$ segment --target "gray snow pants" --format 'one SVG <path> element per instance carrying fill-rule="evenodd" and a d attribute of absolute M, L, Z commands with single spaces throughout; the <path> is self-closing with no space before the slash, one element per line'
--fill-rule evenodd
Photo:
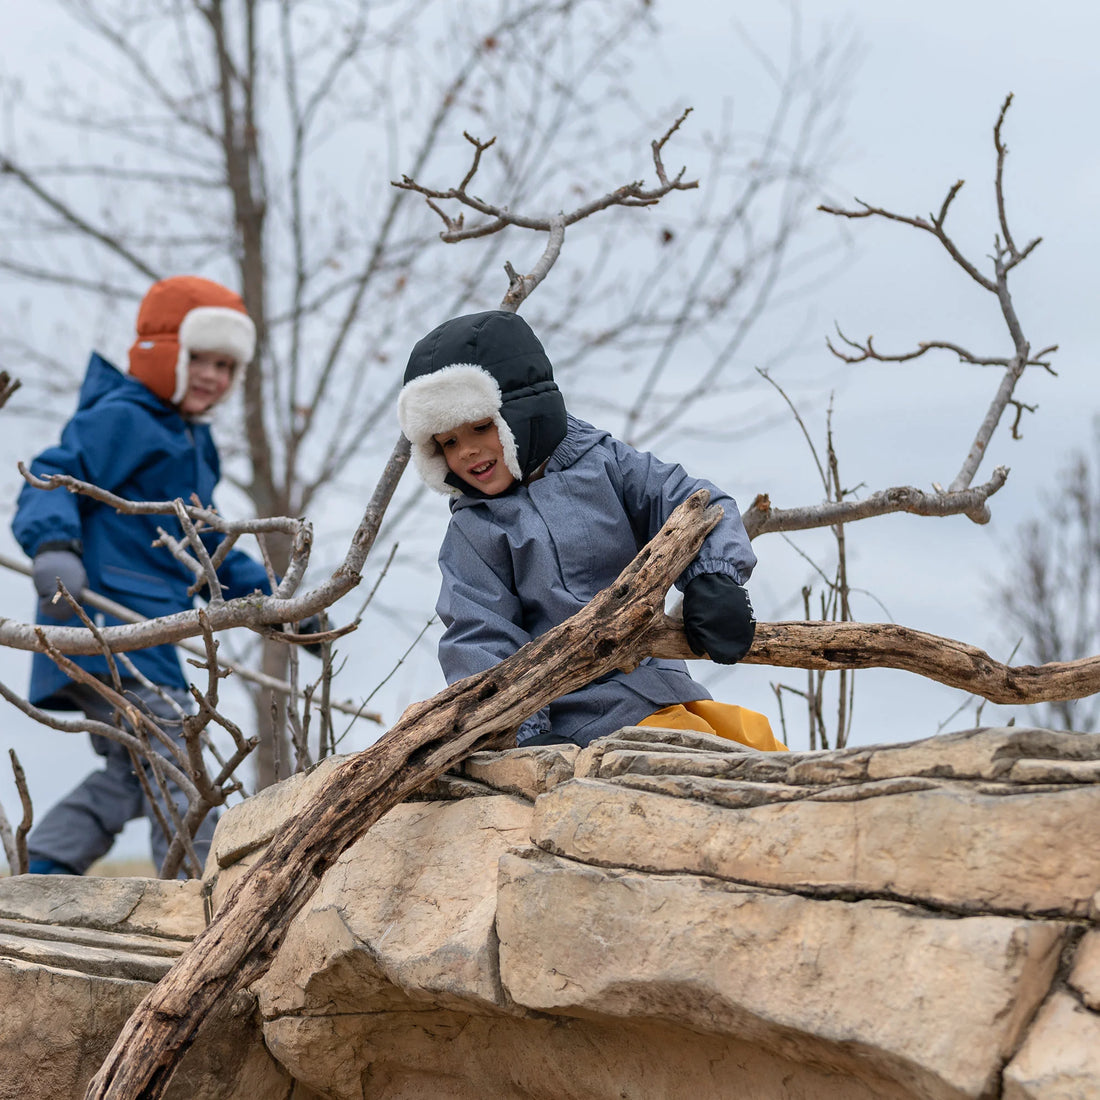
<path fill-rule="evenodd" d="M 149 819 L 152 859 L 159 871 L 170 844 L 147 798 L 126 749 L 114 741 L 92 734 L 93 749 L 105 759 L 103 768 L 90 774 L 44 816 L 27 837 L 30 859 L 50 859 L 68 866 L 81 875 L 98 859 L 107 853 L 128 821 L 143 816 Z M 127 692 L 155 717 L 162 729 L 183 745 L 177 712 L 153 691 L 132 682 L 126 684 Z M 73 684 L 67 693 L 69 699 L 91 719 L 111 724 L 112 707 L 88 685 Z M 212 812 L 201 825 L 192 842 L 199 860 L 205 862 L 217 819 Z M 189 714 L 193 709 L 189 694 L 179 689 L 161 688 Z M 186 796 L 173 783 L 168 786 L 181 817 L 187 812 Z M 150 786 L 163 807 L 163 796 L 146 765 Z M 161 755 L 168 755 L 164 745 L 153 742 Z M 163 813 L 171 828 L 171 816 L 165 809 Z"/>

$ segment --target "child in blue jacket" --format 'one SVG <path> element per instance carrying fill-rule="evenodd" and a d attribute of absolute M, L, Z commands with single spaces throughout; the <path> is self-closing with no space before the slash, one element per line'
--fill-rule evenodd
<path fill-rule="evenodd" d="M 42 452 L 30 466 L 34 475 L 68 474 L 130 500 L 151 502 L 196 496 L 208 506 L 219 477 L 219 458 L 205 417 L 243 373 L 255 350 L 255 329 L 239 296 L 218 283 L 192 276 L 178 276 L 155 283 L 142 301 L 127 375 L 93 352 L 74 414 L 62 431 L 60 443 Z M 19 496 L 12 532 L 33 562 L 39 624 L 81 626 L 65 601 L 55 598 L 59 578 L 75 599 L 87 587 L 149 618 L 192 609 L 192 575 L 163 548 L 154 547 L 158 525 L 182 540 L 178 522 L 165 516 L 121 515 L 108 506 L 61 489 L 46 492 L 25 484 Z M 28 837 L 31 873 L 81 873 L 107 852 L 128 820 L 144 815 L 150 819 L 152 856 L 159 868 L 169 845 L 124 747 L 93 734 L 93 749 L 105 758 L 103 768 L 90 774 L 43 818 Z M 84 711 L 89 718 L 110 723 L 113 709 L 91 687 L 73 681 L 44 654 L 34 654 L 29 701 L 46 709 Z M 140 673 L 189 712 L 194 709 L 175 647 L 163 644 L 127 654 Z M 227 599 L 270 588 L 264 567 L 239 550 L 231 550 L 217 572 Z M 180 736 L 179 714 L 161 696 L 127 675 L 120 665 L 127 694 L 151 713 L 165 731 Z M 109 682 L 108 663 L 102 655 L 71 658 L 89 672 Z M 197 856 L 204 861 L 215 824 L 209 816 L 193 839 Z M 173 787 L 173 798 L 182 816 L 187 804 L 182 792 Z M 89 616 L 107 626 L 118 621 L 85 608 Z M 203 536 L 211 553 L 222 536 L 212 533 Z"/>
<path fill-rule="evenodd" d="M 543 347 L 524 320 L 514 313 L 491 311 L 448 320 L 415 344 L 398 401 L 398 415 L 420 476 L 432 488 L 450 496 L 451 518 L 438 558 L 443 581 L 436 608 L 446 628 L 438 649 L 447 683 L 487 669 L 576 612 L 613 581 L 680 503 L 704 487 L 725 514 L 676 584 L 683 591 L 684 629 L 693 651 L 720 663 L 736 663 L 751 647 L 756 623 L 745 586 L 756 561 L 734 499 L 709 482 L 689 477 L 680 466 L 665 463 L 568 414 Z M 624 726 L 643 724 L 715 732 L 760 749 L 782 749 L 764 715 L 713 701 L 681 661 L 648 658 L 630 673 L 615 671 L 554 702 L 525 722 L 517 732 L 517 745 L 564 743 L 585 745 Z"/>

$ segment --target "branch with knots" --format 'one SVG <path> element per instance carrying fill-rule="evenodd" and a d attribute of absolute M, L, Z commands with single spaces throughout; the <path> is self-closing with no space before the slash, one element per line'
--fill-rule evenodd
<path fill-rule="evenodd" d="M 664 148 L 689 115 L 692 108 L 687 108 L 661 137 L 650 142 L 657 184 L 648 188 L 642 180 L 631 181 L 568 212 L 539 217 L 513 212 L 505 205 L 488 202 L 470 193 L 469 188 L 480 167 L 482 156 L 495 142 L 495 137 L 484 142 L 464 131 L 463 137 L 474 147 L 472 161 L 459 185 L 445 190 L 429 188 L 405 174 L 400 181 L 392 181 L 392 186 L 424 195 L 429 207 L 439 215 L 445 227 L 440 237 L 446 244 L 492 235 L 511 225 L 548 234 L 548 243 L 540 260 L 528 275 L 520 275 L 508 261 L 505 265 L 510 287 L 500 308 L 514 312 L 544 278 L 558 257 L 567 227 L 603 210 L 613 207 L 645 207 L 655 205 L 672 191 L 698 189 L 698 180 L 685 180 L 686 166 L 670 177 L 664 163 Z M 438 204 L 452 200 L 488 219 L 466 227 L 464 210 L 452 217 Z"/>
<path fill-rule="evenodd" d="M 254 594 L 218 603 L 212 602 L 205 611 L 192 610 L 123 625 L 100 628 L 96 636 L 83 627 L 46 626 L 40 627 L 0 618 L 0 645 L 22 650 L 45 651 L 47 643 L 66 655 L 88 655 L 101 653 L 101 641 L 114 654 L 162 644 L 175 644 L 204 633 L 207 625 L 214 632 L 241 626 L 259 633 L 321 613 L 361 582 L 363 566 L 377 536 L 384 514 L 408 459 L 407 448 L 392 457 L 374 491 L 342 562 L 324 582 L 301 594 L 296 593 L 308 556 L 311 534 L 307 521 L 282 518 L 230 521 L 211 510 L 194 504 L 184 506 L 188 515 L 230 534 L 257 533 L 273 530 L 295 533 L 291 566 L 272 596 Z M 133 514 L 176 514 L 176 502 L 130 502 L 62 474 L 43 479 L 24 473 L 30 483 L 46 489 L 64 488 L 110 502 Z M 283 632 L 284 642 L 309 644 L 329 642 L 359 625 L 357 620 L 345 628 L 321 634 L 300 635 Z M 215 565 L 221 558 L 215 553 L 210 559 Z"/>
<path fill-rule="evenodd" d="M 993 132 L 996 159 L 994 194 L 999 230 L 994 239 L 992 275 L 986 274 L 964 254 L 946 229 L 947 214 L 965 181 L 957 180 L 949 189 L 937 213 L 929 213 L 927 217 L 905 215 L 856 199 L 858 209 L 818 206 L 825 213 L 850 219 L 877 217 L 907 225 L 935 236 L 957 266 L 987 292 L 995 295 L 1014 348 L 1010 357 L 979 356 L 950 341 L 924 341 L 912 352 L 890 355 L 877 351 L 870 336 L 863 344 L 848 339 L 838 328 L 838 335 L 850 351 L 844 351 L 827 342 L 833 354 L 850 364 L 871 360 L 883 362 L 906 362 L 936 349 L 955 353 L 963 363 L 1003 368 L 1004 376 L 977 431 L 960 470 L 949 486 L 948 493 L 969 488 L 995 430 L 1010 404 L 1017 410 L 1012 435 L 1017 438 L 1020 414 L 1032 408 L 1014 400 L 1014 388 L 1028 366 L 1039 366 L 1054 374 L 1047 357 L 1057 350 L 1057 345 L 1049 345 L 1033 355 L 1013 303 L 1009 286 L 1009 275 L 1042 242 L 1039 236 L 1018 248 L 1008 221 L 1005 202 L 1004 171 L 1007 149 L 1002 137 L 1003 124 L 1013 97 L 1010 93 L 1003 102 Z"/>

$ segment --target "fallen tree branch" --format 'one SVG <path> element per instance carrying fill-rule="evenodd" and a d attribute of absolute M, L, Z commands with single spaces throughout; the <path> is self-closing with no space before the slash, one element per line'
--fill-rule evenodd
<path fill-rule="evenodd" d="M 1034 666 L 1011 666 L 1000 663 L 984 651 L 968 644 L 894 624 L 821 621 L 757 623 L 754 643 L 743 663 L 816 670 L 883 668 L 904 670 L 1004 705 L 1023 705 L 1083 698 L 1100 692 L 1100 656 Z M 649 633 L 650 653 L 658 658 L 694 659 L 679 623 L 666 616 Z"/>
<path fill-rule="evenodd" d="M 678 507 L 663 528 L 609 587 L 597 595 L 583 610 L 484 673 L 459 681 L 425 702 L 414 704 L 379 742 L 337 764 L 309 807 L 278 832 L 265 853 L 232 889 L 215 918 L 139 1005 L 87 1089 L 86 1100 L 153 1100 L 164 1095 L 173 1070 L 210 1010 L 266 971 L 290 921 L 311 896 L 338 856 L 393 806 L 476 750 L 506 747 L 521 722 L 549 702 L 624 664 L 644 658 L 646 631 L 661 610 L 668 587 L 694 557 L 722 510 L 709 507 L 703 490 Z"/>

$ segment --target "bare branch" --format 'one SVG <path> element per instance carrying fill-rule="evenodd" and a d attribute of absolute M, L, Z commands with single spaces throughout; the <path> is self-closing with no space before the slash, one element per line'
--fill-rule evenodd
<path fill-rule="evenodd" d="M 9 375 L 7 371 L 0 370 L 0 408 L 4 407 L 17 390 L 21 388 L 22 383 L 18 378 L 14 379 Z"/>
<path fill-rule="evenodd" d="M 1038 237 L 1020 251 L 1016 248 L 1005 211 L 1003 172 L 1007 149 L 1002 140 L 1002 126 L 1012 98 L 1010 94 L 1003 103 L 994 128 L 994 144 L 996 153 L 995 196 L 1000 232 L 996 239 L 993 259 L 994 277 L 984 276 L 959 250 L 944 228 L 949 209 L 963 184 L 960 179 L 949 189 L 938 214 L 924 218 L 901 215 L 858 200 L 858 211 L 821 205 L 819 209 L 832 215 L 854 219 L 875 216 L 902 223 L 932 234 L 939 240 L 956 264 L 984 289 L 995 294 L 1015 352 L 1010 358 L 977 356 L 956 344 L 943 341 L 931 341 L 919 344 L 916 351 L 895 356 L 883 355 L 875 350 L 870 337 L 863 346 L 848 339 L 838 330 L 841 340 L 855 351 L 854 355 L 842 352 L 829 343 L 830 351 L 846 362 L 859 362 L 870 359 L 898 362 L 914 359 L 934 348 L 952 351 L 965 362 L 1003 367 L 1004 375 L 959 471 L 948 488 L 951 493 L 968 489 L 977 472 L 993 434 L 1005 411 L 1013 401 L 1015 386 L 1028 366 L 1036 365 L 1051 369 L 1045 359 L 1057 346 L 1049 346 L 1033 357 L 1013 304 L 1008 283 L 1008 274 L 1041 242 Z M 1016 404 L 1018 424 L 1020 406 Z"/>
<path fill-rule="evenodd" d="M 9 756 L 16 788 L 19 795 L 23 812 L 21 821 L 14 833 L 1 805 L 0 809 L 0 839 L 12 876 L 28 873 L 28 855 L 26 839 L 33 823 L 33 808 L 24 770 L 14 749 L 9 749 Z"/>
<path fill-rule="evenodd" d="M 846 352 L 834 346 L 830 339 L 826 337 L 826 345 L 832 354 L 846 363 L 853 364 L 871 360 L 882 362 L 905 362 L 914 360 L 933 350 L 945 350 L 956 354 L 961 362 L 975 365 L 1009 367 L 1015 362 L 1015 357 L 986 357 L 978 356 L 957 344 L 945 341 L 930 341 L 920 342 L 914 351 L 896 354 L 881 353 L 873 344 L 873 336 L 868 336 L 863 343 L 850 339 L 837 327 L 837 335 L 854 353 Z M 1051 345 L 1027 360 L 1027 366 L 1041 366 L 1053 373 L 1046 356 L 1057 350 L 1057 345 Z"/>
<path fill-rule="evenodd" d="M 290 693 L 290 686 L 283 681 L 247 667 L 224 657 L 220 657 L 219 662 L 223 676 L 232 673 L 259 686 L 284 694 Z M 124 622 L 133 624 L 149 622 L 147 618 L 97 593 L 86 589 L 81 595 L 81 602 Z M 361 707 L 345 702 L 335 701 L 330 703 L 333 709 L 380 724 L 383 716 L 373 711 L 365 711 Z M 0 566 L 30 576 L 31 568 L 25 563 L 0 555 Z M 203 647 L 192 644 L 185 640 L 179 640 L 176 644 L 187 652 L 200 657 L 210 655 Z M 190 662 L 198 667 L 207 667 L 197 662 Z M 306 641 L 314 640 L 315 636 L 306 636 Z M 201 625 L 203 612 L 198 611 Z"/>
<path fill-rule="evenodd" d="M 93 226 L 57 196 L 50 193 L 34 178 L 8 156 L 0 153 L 0 175 L 10 175 L 41 202 L 60 216 L 63 222 L 69 226 L 80 236 L 95 240 L 153 282 L 162 276 L 139 257 L 126 248 L 116 236 Z"/>
<path fill-rule="evenodd" d="M 475 145 L 474 162 L 459 186 L 444 190 L 437 190 L 424 186 L 408 175 L 391 184 L 396 188 L 422 194 L 444 221 L 446 227 L 440 238 L 448 244 L 493 234 L 511 225 L 538 231 L 551 232 L 559 218 L 563 228 L 613 206 L 653 206 L 672 191 L 696 189 L 699 181 L 683 181 L 684 169 L 671 179 L 667 176 L 661 157 L 664 145 L 687 116 L 686 110 L 661 138 L 652 143 L 655 166 L 658 176 L 658 185 L 646 190 L 643 181 L 632 181 L 565 214 L 537 217 L 512 212 L 507 206 L 490 203 L 470 194 L 466 189 L 479 165 L 481 153 L 493 144 L 493 140 L 482 142 L 466 133 L 467 140 Z M 452 219 L 437 205 L 438 201 L 454 201 L 491 219 L 466 229 L 461 216 Z"/>
<path fill-rule="evenodd" d="M 546 247 L 538 262 L 528 275 L 522 276 L 517 273 L 509 262 L 504 267 L 509 277 L 509 288 L 501 303 L 501 309 L 510 312 L 516 312 L 521 304 L 544 279 L 559 256 L 564 237 L 564 218 L 560 215 L 556 215 L 550 219 L 550 228 Z"/>
<path fill-rule="evenodd" d="M 996 293 L 996 284 L 980 272 L 975 265 L 964 257 L 944 228 L 944 224 L 950 205 L 965 182 L 959 179 L 950 188 L 943 202 L 938 216 L 930 214 L 927 219 L 917 216 L 900 215 L 880 207 L 876 207 L 856 198 L 860 210 L 850 210 L 819 204 L 818 210 L 831 215 L 853 219 L 876 216 L 909 225 L 927 232 L 936 237 L 956 263 L 976 282 L 986 290 Z"/>
<path fill-rule="evenodd" d="M 900 486 L 878 491 L 865 499 L 828 502 L 791 509 L 773 509 L 769 496 L 760 493 L 742 516 L 751 539 L 770 532 L 804 530 L 834 525 L 897 512 L 905 512 L 916 515 L 943 517 L 962 514 L 981 525 L 990 521 L 987 500 L 1005 484 L 1009 471 L 1004 467 L 996 467 L 991 479 L 983 485 L 963 490 L 927 492 L 910 486 Z"/>

